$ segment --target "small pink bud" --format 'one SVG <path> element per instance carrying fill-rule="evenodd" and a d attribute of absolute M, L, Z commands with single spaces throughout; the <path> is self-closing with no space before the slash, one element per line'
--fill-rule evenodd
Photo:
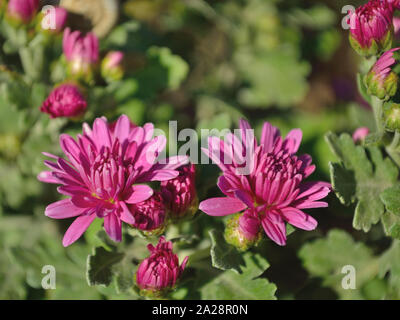
<path fill-rule="evenodd" d="M 191 218 L 197 212 L 198 206 L 198 201 L 195 183 L 195 164 L 183 166 L 179 170 L 179 176 L 174 179 L 161 182 L 161 191 L 171 218 L 176 219 L 187 217 Z"/>
<path fill-rule="evenodd" d="M 166 295 L 170 290 L 174 288 L 177 282 L 181 276 L 185 268 L 188 258 L 189 257 L 185 257 L 180 266 L 179 264 L 179 260 L 177 255 L 173 253 L 172 246 L 172 242 L 167 242 L 164 237 L 160 237 L 159 241 L 156 247 L 150 244 L 148 245 L 148 249 L 150 252 L 150 256 L 141 262 L 136 273 L 136 283 L 140 290 L 141 295 L 156 298 L 160 298 Z"/>
<path fill-rule="evenodd" d="M 110 82 L 115 81 L 121 80 L 124 74 L 124 70 L 122 64 L 124 56 L 124 53 L 119 51 L 111 51 L 113 52 L 109 52 L 103 60 L 101 66 L 101 71 L 103 78 Z"/>
<path fill-rule="evenodd" d="M 36 14 L 39 6 L 39 0 L 11 0 L 8 2 L 7 13 L 7 17 L 19 23 L 27 24 L 32 21 Z"/>
<path fill-rule="evenodd" d="M 64 28 L 66 24 L 68 16 L 68 11 L 64 8 L 60 7 L 56 7 L 55 10 L 55 30 L 53 30 L 57 33 L 61 32 Z"/>
<path fill-rule="evenodd" d="M 135 222 L 132 226 L 142 231 L 146 235 L 158 235 L 162 234 L 165 228 L 166 222 L 166 209 L 161 195 L 159 192 L 155 192 L 151 197 L 144 201 L 131 205 L 127 205 L 134 218 Z"/>
<path fill-rule="evenodd" d="M 356 129 L 353 134 L 353 141 L 356 143 L 364 140 L 369 133 L 369 128 L 365 127 L 361 127 L 357 129 Z"/>
<path fill-rule="evenodd" d="M 70 27 L 64 30 L 63 43 L 63 49 L 64 55 L 68 64 L 68 71 L 71 76 L 78 78 L 82 78 L 90 82 L 93 78 L 93 70 L 99 59 L 99 45 L 97 37 L 93 33 L 89 33 L 84 36 L 80 31 L 75 31 L 71 32 Z"/>
<path fill-rule="evenodd" d="M 225 231 L 225 239 L 228 243 L 232 245 L 241 251 L 245 251 L 255 245 L 260 241 L 262 237 L 261 230 L 261 223 L 258 215 L 253 209 L 248 209 L 242 214 L 237 214 L 230 219 L 227 224 Z"/>
<path fill-rule="evenodd" d="M 350 28 L 350 42 L 354 50 L 360 55 L 365 56 L 377 55 L 381 52 L 388 50 L 391 46 L 393 37 L 393 15 L 394 9 L 392 3 L 388 3 L 387 0 L 370 0 L 369 2 L 358 8 L 352 13 L 350 13 L 348 21 Z"/>
<path fill-rule="evenodd" d="M 398 54 L 397 52 L 400 48 L 393 48 L 382 55 L 367 74 L 364 79 L 365 84 L 368 89 L 368 93 L 377 97 L 382 100 L 387 100 L 391 97 L 395 95 L 397 91 L 399 78 L 397 74 L 393 72 L 393 68 L 398 64 Z"/>
<path fill-rule="evenodd" d="M 87 103 L 77 86 L 72 84 L 63 84 L 53 89 L 53 90 L 40 108 L 41 112 L 49 114 L 51 118 L 63 117 L 74 118 L 79 116 L 83 114 L 87 107 Z"/>

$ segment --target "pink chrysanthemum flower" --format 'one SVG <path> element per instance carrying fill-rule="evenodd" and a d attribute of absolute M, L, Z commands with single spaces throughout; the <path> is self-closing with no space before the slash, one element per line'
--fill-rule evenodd
<path fill-rule="evenodd" d="M 162 182 L 161 185 L 161 191 L 167 207 L 169 211 L 169 216 L 175 219 L 186 217 L 192 217 L 196 212 L 198 203 L 195 182 L 195 164 L 184 166 L 179 169 L 180 174 L 177 178 Z"/>
<path fill-rule="evenodd" d="M 397 91 L 399 78 L 397 74 L 392 70 L 398 63 L 398 54 L 396 53 L 400 48 L 394 48 L 387 51 L 381 56 L 368 73 L 365 77 L 365 85 L 367 86 L 369 94 L 377 96 L 380 100 L 386 100 L 395 95 Z"/>
<path fill-rule="evenodd" d="M 43 153 L 55 161 L 44 161 L 51 170 L 40 173 L 38 179 L 43 182 L 59 184 L 58 191 L 69 198 L 53 203 L 46 208 L 45 215 L 55 219 L 77 217 L 66 232 L 63 241 L 64 246 L 70 245 L 82 235 L 95 218 L 104 219 L 104 228 L 110 238 L 116 241 L 121 241 L 121 223 L 125 222 L 132 225 L 136 222 L 127 205 L 143 202 L 153 195 L 153 190 L 144 183 L 152 181 L 162 181 L 175 178 L 179 173 L 176 169 L 182 165 L 186 164 L 188 160 L 186 156 L 178 156 L 167 159 L 164 165 L 157 161 L 157 157 L 166 145 L 166 136 L 158 136 L 153 138 L 153 125 L 149 123 L 142 127 L 134 126 L 126 115 L 122 115 L 118 120 L 115 125 L 110 128 L 105 118 L 97 118 L 94 122 L 92 130 L 86 123 L 83 127 L 83 135 L 79 134 L 76 140 L 66 134 L 60 135 L 60 145 L 67 158 L 66 159 L 47 153 Z"/>
<path fill-rule="evenodd" d="M 248 209 L 257 212 L 255 216 L 269 238 L 281 246 L 286 244 L 286 232 L 285 221 L 296 227 L 306 230 L 313 230 L 317 225 L 317 221 L 301 210 L 310 208 L 327 207 L 327 202 L 318 201 L 326 196 L 330 191 L 330 184 L 325 182 L 303 182 L 315 170 L 315 166 L 311 164 L 312 160 L 309 155 L 296 156 L 302 137 L 301 129 L 293 129 L 283 140 L 278 129 L 265 122 L 263 127 L 260 144 L 258 144 L 247 121 L 241 120 L 240 125 L 242 136 L 241 142 L 234 134 L 229 134 L 224 141 L 214 137 L 209 137 L 209 149 L 202 150 L 223 170 L 218 182 L 218 187 L 227 197 L 212 198 L 201 202 L 199 208 L 207 214 L 213 216 L 223 216 L 233 214 Z M 240 219 L 241 230 L 255 236 L 254 215 Z M 242 174 L 237 170 L 250 163 L 248 174 Z"/>
<path fill-rule="evenodd" d="M 158 234 L 163 232 L 165 226 L 166 218 L 166 209 L 161 195 L 159 192 L 155 192 L 151 197 L 142 202 L 136 204 L 128 205 L 129 211 L 133 214 L 134 220 L 133 226 L 141 231 L 147 232 L 151 232 L 153 234 Z"/>
<path fill-rule="evenodd" d="M 394 8 L 392 3 L 390 3 L 386 0 L 371 0 L 367 3 L 357 8 L 355 12 L 350 13 L 348 22 L 350 27 L 350 42 L 353 48 L 360 54 L 366 56 L 375 55 L 390 48 L 391 46 L 393 35 L 393 16 Z"/>
<path fill-rule="evenodd" d="M 44 102 L 40 108 L 41 112 L 49 114 L 51 118 L 63 117 L 67 117 L 72 118 L 77 117 L 83 114 L 87 107 L 87 103 L 85 99 L 76 85 L 72 84 L 64 84 L 55 88 Z"/>
<path fill-rule="evenodd" d="M 155 297 L 161 297 L 176 285 L 177 280 L 179 279 L 183 272 L 187 263 L 188 257 L 185 257 L 180 266 L 177 255 L 173 253 L 173 247 L 172 242 L 167 242 L 164 237 L 160 237 L 159 241 L 156 247 L 150 244 L 148 245 L 148 249 L 150 252 L 150 256 L 143 261 L 139 266 L 136 275 L 136 281 L 137 285 L 141 290 L 141 294 L 143 295 Z"/>

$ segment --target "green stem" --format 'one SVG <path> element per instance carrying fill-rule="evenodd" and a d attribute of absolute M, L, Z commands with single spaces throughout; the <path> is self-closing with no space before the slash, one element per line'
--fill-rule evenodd
<path fill-rule="evenodd" d="M 376 128 L 378 133 L 383 133 L 384 129 L 382 119 L 382 110 L 383 102 L 379 99 L 375 97 L 372 97 L 371 99 L 371 103 L 374 115 L 376 126 Z"/>
<path fill-rule="evenodd" d="M 21 61 L 24 71 L 28 77 L 32 80 L 33 80 L 37 79 L 38 75 L 38 74 L 33 58 L 31 50 L 27 47 L 24 47 L 19 49 L 19 53 Z"/>
<path fill-rule="evenodd" d="M 391 158 L 396 164 L 399 168 L 400 166 L 400 154 L 398 151 L 398 147 L 400 140 L 400 133 L 397 131 L 396 131 L 393 139 L 390 145 L 385 148 L 386 151 Z"/>

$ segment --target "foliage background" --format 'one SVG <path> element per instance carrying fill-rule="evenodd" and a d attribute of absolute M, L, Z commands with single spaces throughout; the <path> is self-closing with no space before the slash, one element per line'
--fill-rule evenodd
<path fill-rule="evenodd" d="M 127 54 L 127 76 L 118 85 L 98 86 L 89 89 L 89 110 L 84 120 L 90 123 L 95 117 L 104 115 L 113 120 L 124 112 L 139 126 L 149 121 L 167 132 L 168 120 L 178 120 L 178 128 L 236 128 L 239 118 L 246 117 L 259 134 L 264 121 L 269 121 L 280 128 L 284 134 L 294 127 L 303 129 L 304 138 L 300 151 L 311 154 L 317 169 L 312 179 L 329 181 L 329 162 L 339 160 L 331 151 L 324 137 L 327 131 L 352 133 L 359 126 L 374 126 L 368 104 L 358 95 L 355 76 L 358 62 L 347 41 L 347 32 L 341 28 L 343 1 L 221 0 L 120 0 L 121 13 L 118 23 L 108 35 L 101 40 L 101 50 L 119 49 Z M 36 176 L 43 168 L 41 151 L 59 154 L 58 137 L 60 132 L 75 134 L 81 130 L 81 124 L 58 119 L 51 121 L 37 109 L 59 77 L 54 66 L 51 74 L 32 75 L 32 81 L 22 81 L 16 72 L 22 72 L 21 66 L 5 39 L 0 38 L 0 299 L 130 299 L 138 297 L 130 288 L 135 266 L 146 254 L 145 245 L 148 240 L 126 234 L 124 243 L 117 248 L 105 240 L 98 224 L 91 227 L 83 239 L 66 249 L 61 246 L 62 235 L 71 221 L 52 221 L 44 216 L 44 206 L 60 198 L 54 187 L 37 182 Z M 229 248 L 220 248 L 224 220 L 199 214 L 194 221 L 170 228 L 167 238 L 175 238 L 179 256 L 190 255 L 189 266 L 179 288 L 171 297 L 177 299 L 363 299 L 400 298 L 400 248 L 398 243 L 385 235 L 380 224 L 374 225 L 367 234 L 352 227 L 354 204 L 344 207 L 333 193 L 329 196 L 329 208 L 312 210 L 311 214 L 318 220 L 320 226 L 313 232 L 295 231 L 289 236 L 287 247 L 279 247 L 266 239 L 259 247 L 240 257 Z M 200 200 L 220 194 L 215 185 L 219 173 L 216 166 L 198 166 L 197 184 Z M 357 290 L 342 290 L 341 285 L 341 267 L 349 263 L 357 267 Z M 57 268 L 57 290 L 41 290 L 42 266 L 50 264 Z M 117 261 L 111 278 L 101 261 L 109 259 L 102 249 Z M 60 55 L 60 46 L 42 54 L 51 61 Z M 96 285 L 89 286 L 86 277 L 86 264 L 95 277 L 89 277 L 89 282 L 112 283 L 108 286 Z M 210 245 L 214 256 L 211 262 Z M 122 251 L 124 256 L 119 257 L 117 251 Z M 240 268 L 242 273 L 230 270 Z"/>

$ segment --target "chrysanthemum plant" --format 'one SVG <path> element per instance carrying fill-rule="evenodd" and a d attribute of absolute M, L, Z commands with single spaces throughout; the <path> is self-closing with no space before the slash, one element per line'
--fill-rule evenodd
<path fill-rule="evenodd" d="M 369 231 L 372 225 L 382 222 L 386 235 L 398 238 L 400 226 L 400 196 L 398 184 L 398 171 L 400 164 L 400 118 L 399 107 L 400 97 L 398 88 L 400 71 L 398 63 L 400 58 L 393 33 L 393 18 L 398 6 L 396 1 L 388 1 L 372 0 L 349 14 L 350 38 L 350 43 L 360 56 L 359 72 L 357 78 L 360 94 L 371 107 L 375 121 L 375 127 L 368 130 L 362 129 L 358 130 L 352 138 L 347 134 L 337 135 L 333 133 L 327 134 L 326 139 L 332 150 L 340 162 L 330 164 L 330 169 L 333 189 L 342 203 L 346 205 L 355 204 L 353 227 L 358 230 Z"/>

